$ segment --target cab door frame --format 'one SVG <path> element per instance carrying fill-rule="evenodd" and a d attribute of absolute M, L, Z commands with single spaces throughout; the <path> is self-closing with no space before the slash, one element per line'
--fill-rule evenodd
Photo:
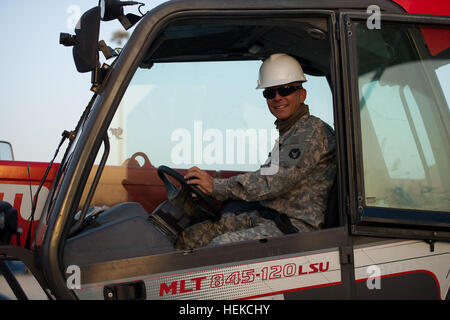
<path fill-rule="evenodd" d="M 342 65 L 347 67 L 342 67 L 343 77 L 345 114 L 344 118 L 346 122 L 346 142 L 347 148 L 349 180 L 355 182 L 349 184 L 349 197 L 347 198 L 350 221 L 350 231 L 352 235 L 359 235 L 408 239 L 420 239 L 433 242 L 439 240 L 450 241 L 450 225 L 449 221 L 450 213 L 446 213 L 446 222 L 437 226 L 432 224 L 412 225 L 408 224 L 401 218 L 389 218 L 384 221 L 365 216 L 364 213 L 367 208 L 364 196 L 364 175 L 362 159 L 362 141 L 360 119 L 360 106 L 358 86 L 358 66 L 354 22 L 366 22 L 370 15 L 364 12 L 349 10 L 342 10 L 339 14 L 339 27 L 341 41 Z M 390 14 L 380 13 L 381 29 L 384 22 L 401 23 L 407 24 L 412 23 L 442 26 L 450 27 L 450 19 L 445 16 L 434 16 L 414 14 Z M 391 208 L 389 212 L 398 213 L 402 209 Z"/>

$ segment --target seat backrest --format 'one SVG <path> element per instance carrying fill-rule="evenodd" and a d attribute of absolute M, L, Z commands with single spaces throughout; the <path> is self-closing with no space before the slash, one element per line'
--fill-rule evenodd
<path fill-rule="evenodd" d="M 338 195 L 338 188 L 337 177 L 335 177 L 331 188 L 328 195 L 327 206 L 326 212 L 325 215 L 324 227 L 322 228 L 330 228 L 339 226 L 340 223 L 339 218 Z"/>

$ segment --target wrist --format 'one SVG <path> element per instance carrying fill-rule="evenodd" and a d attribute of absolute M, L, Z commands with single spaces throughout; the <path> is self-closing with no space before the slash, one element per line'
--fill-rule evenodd
<path fill-rule="evenodd" d="M 214 179 L 213 180 L 213 185 L 212 196 L 216 199 L 222 201 L 223 201 L 229 198 L 228 191 L 228 179 L 220 178 L 216 178 Z"/>

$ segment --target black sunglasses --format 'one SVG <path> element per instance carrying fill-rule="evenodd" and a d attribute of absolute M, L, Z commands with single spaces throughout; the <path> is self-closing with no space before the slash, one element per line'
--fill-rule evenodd
<path fill-rule="evenodd" d="M 275 89 L 268 88 L 270 89 L 265 89 L 263 92 L 263 96 L 267 99 L 271 99 L 275 98 L 277 91 L 279 95 L 283 97 L 287 96 L 291 94 L 297 90 L 302 89 L 302 86 L 290 86 L 286 85 Z"/>

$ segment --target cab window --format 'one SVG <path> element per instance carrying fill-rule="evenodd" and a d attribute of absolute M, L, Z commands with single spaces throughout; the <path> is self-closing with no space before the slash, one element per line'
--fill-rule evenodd
<path fill-rule="evenodd" d="M 275 119 L 270 113 L 261 90 L 256 89 L 256 81 L 261 61 L 220 61 L 218 62 L 195 62 L 157 63 L 149 70 L 139 68 L 127 90 L 108 131 L 111 143 L 111 150 L 108 163 L 112 165 L 120 165 L 137 152 L 145 153 L 154 167 L 165 165 L 175 168 L 189 168 L 193 166 L 211 170 L 255 171 L 265 162 L 278 134 L 274 124 Z M 307 103 L 310 107 L 311 113 L 319 117 L 333 126 L 331 91 L 325 76 L 307 76 L 309 80 L 303 85 L 307 92 Z"/>
<path fill-rule="evenodd" d="M 214 177 L 227 177 L 244 172 L 257 170 L 265 163 L 278 135 L 274 121 L 261 90 L 256 89 L 259 69 L 263 60 L 274 53 L 284 52 L 298 59 L 308 80 L 303 86 L 307 92 L 306 103 L 309 107 L 310 113 L 320 118 L 334 128 L 331 64 L 331 52 L 327 18 L 304 16 L 293 19 L 256 19 L 243 21 L 239 18 L 234 19 L 176 20 L 162 30 L 146 53 L 130 83 L 107 130 L 110 146 L 108 158 L 90 205 L 111 207 L 123 202 L 140 202 L 149 214 L 166 199 L 166 191 L 155 170 L 162 165 L 170 167 L 183 174 L 186 169 L 196 166 L 209 172 Z M 98 166 L 93 166 L 87 186 L 91 185 Z M 103 151 L 102 147 L 97 154 L 96 164 L 100 163 Z M 89 188 L 85 188 L 81 203 L 86 199 Z"/>
<path fill-rule="evenodd" d="M 416 213 L 425 211 L 449 212 L 450 208 L 450 134 L 450 122 L 448 101 L 449 65 L 449 51 L 448 44 L 435 42 L 440 38 L 445 39 L 448 34 L 448 29 L 419 25 L 384 22 L 380 29 L 369 30 L 364 23 L 357 23 L 355 27 L 360 113 L 364 199 L 366 208 L 405 209 L 416 214 L 408 214 L 404 219 L 413 220 L 417 218 L 426 220 L 443 219 L 432 213 L 421 215 Z M 377 218 L 388 218 L 393 211 L 373 211 Z M 370 209 L 361 215 L 369 215 Z M 443 220 L 449 221 L 448 213 Z"/>

